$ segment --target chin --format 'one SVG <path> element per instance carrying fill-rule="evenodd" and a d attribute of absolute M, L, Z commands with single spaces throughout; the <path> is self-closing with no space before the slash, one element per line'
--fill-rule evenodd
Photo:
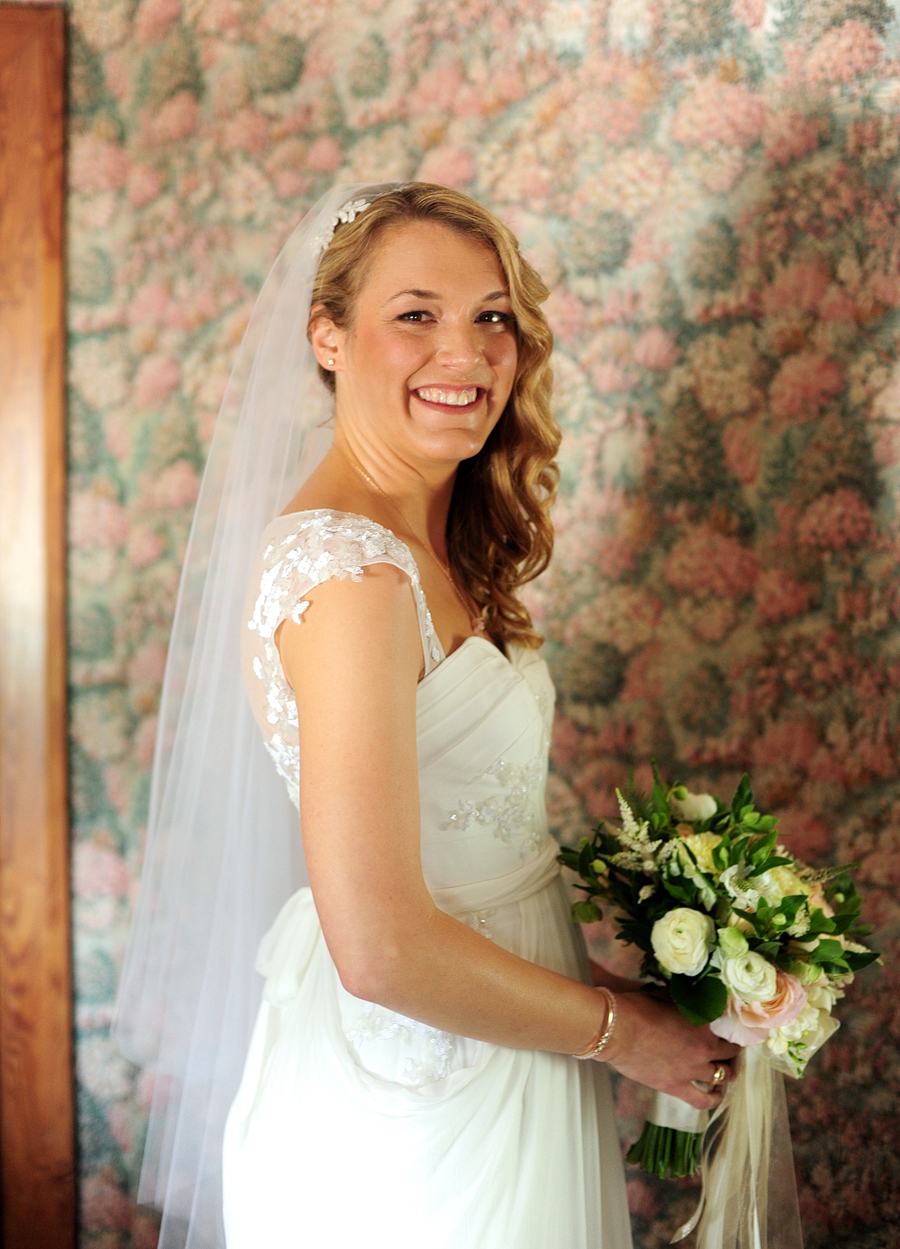
<path fill-rule="evenodd" d="M 427 435 L 417 440 L 424 457 L 430 459 L 450 464 L 459 462 L 476 456 L 484 446 L 491 429 L 477 431 L 453 429 L 452 430 L 432 431 Z"/>

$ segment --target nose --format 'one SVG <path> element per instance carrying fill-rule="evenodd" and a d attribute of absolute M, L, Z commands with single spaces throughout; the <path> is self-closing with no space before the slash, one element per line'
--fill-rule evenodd
<path fill-rule="evenodd" d="M 485 358 L 482 340 L 477 326 L 467 318 L 443 322 L 437 354 L 442 365 L 450 368 L 465 376 L 471 373 L 485 362 Z"/>

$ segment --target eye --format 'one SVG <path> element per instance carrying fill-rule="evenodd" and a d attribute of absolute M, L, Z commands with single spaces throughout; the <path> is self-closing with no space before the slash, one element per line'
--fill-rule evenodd
<path fill-rule="evenodd" d="M 512 314 L 496 310 L 489 310 L 479 315 L 478 322 L 496 325 L 515 325 L 515 318 Z"/>
<path fill-rule="evenodd" d="M 422 323 L 432 315 L 427 310 L 421 309 L 419 310 L 410 310 L 399 315 L 396 319 L 400 321 L 417 324 Z"/>

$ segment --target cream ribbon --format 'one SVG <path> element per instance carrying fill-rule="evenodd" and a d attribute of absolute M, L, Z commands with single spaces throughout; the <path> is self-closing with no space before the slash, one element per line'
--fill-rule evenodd
<path fill-rule="evenodd" d="M 697 1228 L 696 1249 L 803 1249 L 783 1077 L 771 1066 L 764 1045 L 745 1048 L 734 1062 L 738 1074 L 728 1085 L 720 1106 L 710 1113 L 704 1129 L 703 1118 L 707 1113 L 665 1095 L 657 1094 L 648 1117 L 651 1123 L 684 1131 L 705 1131 L 701 1166 L 702 1186 L 699 1204 L 691 1218 L 676 1232 L 670 1243 L 676 1244 Z"/>

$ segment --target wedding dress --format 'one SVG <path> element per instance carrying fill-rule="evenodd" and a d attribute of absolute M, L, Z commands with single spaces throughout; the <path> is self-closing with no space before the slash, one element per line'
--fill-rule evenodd
<path fill-rule="evenodd" d="M 621 1157 L 606 1068 L 561 1054 L 511 1049 L 452 1035 L 351 996 L 343 987 L 326 947 L 310 890 L 303 887 L 288 900 L 261 944 L 257 964 L 266 986 L 241 1082 L 226 1125 L 223 1156 L 224 1216 L 228 1249 L 627 1249 L 631 1244 Z M 359 579 L 365 566 L 385 561 L 408 575 L 419 623 L 425 666 L 416 697 L 422 864 L 427 885 L 437 905 L 501 946 L 531 961 L 575 978 L 588 979 L 586 956 L 556 864 L 556 845 L 548 831 L 544 802 L 553 691 L 546 665 L 535 650 L 511 647 L 508 659 L 484 637 L 472 636 L 446 657 L 434 629 L 411 551 L 387 529 L 358 515 L 321 510 L 280 516 L 266 530 L 243 620 L 242 662 L 251 701 L 270 753 L 296 805 L 299 767 L 294 697 L 281 668 L 273 636 L 281 620 L 301 620 L 311 589 L 332 577 Z"/>

